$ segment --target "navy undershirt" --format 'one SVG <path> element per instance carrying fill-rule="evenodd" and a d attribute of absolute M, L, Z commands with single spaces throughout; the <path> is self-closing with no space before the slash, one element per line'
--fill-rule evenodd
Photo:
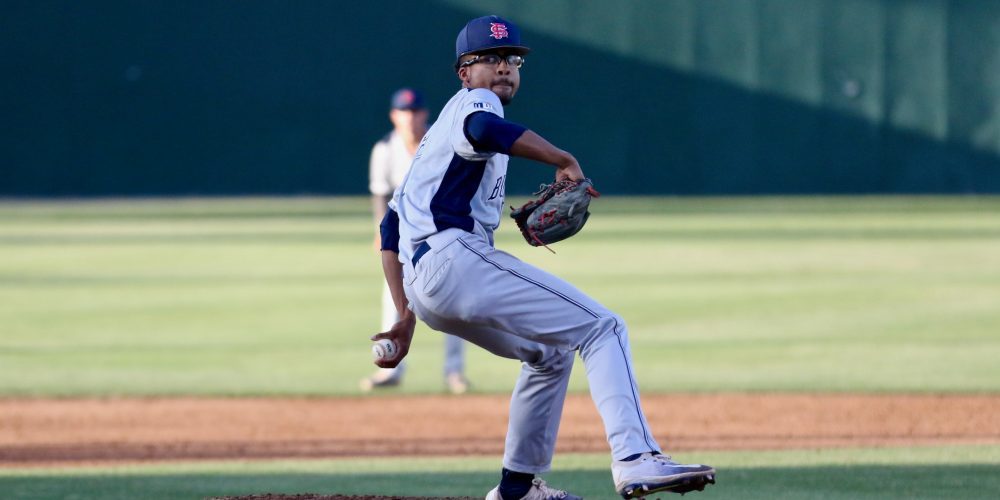
<path fill-rule="evenodd" d="M 512 145 L 528 128 L 506 120 L 492 113 L 484 111 L 478 111 L 467 116 L 464 125 L 464 133 L 476 152 L 491 152 L 508 154 Z"/>

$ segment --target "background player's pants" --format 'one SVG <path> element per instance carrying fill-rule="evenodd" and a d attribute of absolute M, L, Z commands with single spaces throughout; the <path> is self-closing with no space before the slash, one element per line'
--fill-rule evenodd
<path fill-rule="evenodd" d="M 591 394 L 602 418 L 614 460 L 619 460 L 633 454 L 660 450 L 642 413 L 633 372 L 626 327 L 621 319 L 568 283 L 491 246 L 483 236 L 467 233 L 434 249 L 434 241 L 447 240 L 449 230 L 432 237 L 431 248 L 414 267 L 404 262 L 404 288 L 415 314 L 432 328 L 464 338 L 498 355 L 523 361 L 522 371 L 512 397 L 504 463 L 505 468 L 526 473 L 540 473 L 549 470 L 575 350 L 579 351 L 586 368 Z"/>
<path fill-rule="evenodd" d="M 453 373 L 464 374 L 465 368 L 464 359 L 465 343 L 461 338 L 450 335 L 445 335 L 444 344 L 445 348 L 443 372 L 444 378 Z M 388 285 L 383 283 L 381 332 L 388 331 L 399 319 Z M 405 372 L 405 361 L 392 369 L 380 369 L 388 377 L 401 377 Z"/>

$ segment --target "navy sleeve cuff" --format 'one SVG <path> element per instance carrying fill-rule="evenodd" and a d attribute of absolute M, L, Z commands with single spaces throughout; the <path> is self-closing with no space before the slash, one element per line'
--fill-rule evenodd
<path fill-rule="evenodd" d="M 399 253 L 399 220 L 398 215 L 393 209 L 388 209 L 380 225 L 381 244 L 380 247 L 383 251 L 391 251 Z"/>
<path fill-rule="evenodd" d="M 464 125 L 464 133 L 476 152 L 491 152 L 508 154 L 512 145 L 527 129 L 519 124 L 507 121 L 492 113 L 483 111 L 478 111 L 467 116 Z"/>

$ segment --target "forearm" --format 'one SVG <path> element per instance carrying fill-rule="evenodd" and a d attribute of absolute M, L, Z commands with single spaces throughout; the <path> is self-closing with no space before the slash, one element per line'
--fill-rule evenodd
<path fill-rule="evenodd" d="M 557 179 L 567 178 L 577 180 L 584 178 L 583 174 L 577 161 L 571 154 L 555 146 L 536 133 L 520 125 L 505 120 L 491 113 L 479 112 L 468 116 L 465 123 L 465 134 L 476 151 L 490 151 L 525 158 L 557 167 Z"/>
<path fill-rule="evenodd" d="M 375 360 L 375 364 L 382 368 L 395 368 L 408 353 L 412 340 L 416 324 L 416 317 L 409 309 L 403 288 L 402 265 L 399 261 L 397 252 L 389 249 L 382 249 L 382 261 L 383 269 L 390 292 L 398 313 L 399 319 L 388 331 L 376 334 L 370 340 L 390 339 L 395 343 L 398 350 L 396 357 L 387 359 L 381 358 Z"/>
<path fill-rule="evenodd" d="M 379 225 L 381 257 L 383 272 L 393 300 L 394 305 L 401 319 L 409 312 L 408 303 L 403 288 L 403 274 L 402 265 L 399 259 L 399 221 L 396 212 L 390 209 L 386 209 L 386 214 Z"/>
<path fill-rule="evenodd" d="M 403 287 L 403 269 L 399 259 L 399 221 L 396 212 L 388 209 L 380 225 L 381 247 L 381 258 L 383 270 L 390 293 L 400 319 L 388 331 L 376 334 L 371 340 L 391 339 L 396 343 L 398 350 L 397 357 L 390 359 L 376 359 L 376 365 L 385 368 L 393 368 L 407 355 L 416 323 L 415 315 L 410 311 Z"/>
<path fill-rule="evenodd" d="M 556 166 L 558 168 L 574 165 L 578 165 L 576 159 L 569 153 L 556 147 L 536 133 L 530 130 L 526 130 L 513 144 L 510 149 L 510 154 L 514 156 L 525 158 L 544 163 Z"/>
<path fill-rule="evenodd" d="M 405 295 L 403 288 L 402 265 L 399 261 L 397 252 L 389 250 L 382 250 L 382 266 L 386 281 L 389 287 L 392 299 L 400 318 L 413 314 L 408 307 L 408 301 Z"/>

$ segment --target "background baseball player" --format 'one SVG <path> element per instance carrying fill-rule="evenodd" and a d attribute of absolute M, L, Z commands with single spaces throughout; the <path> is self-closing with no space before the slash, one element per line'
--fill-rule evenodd
<path fill-rule="evenodd" d="M 416 150 L 427 129 L 428 113 L 421 92 L 410 88 L 401 88 L 392 95 L 389 116 L 394 128 L 374 145 L 370 156 L 369 173 L 369 189 L 372 195 L 372 209 L 377 225 L 385 215 L 388 201 L 393 192 L 402 182 L 411 165 Z M 446 387 L 454 394 L 466 393 L 470 385 L 464 374 L 464 358 L 465 342 L 453 335 L 445 335 L 444 374 Z M 381 368 L 371 375 L 362 379 L 360 383 L 361 389 L 366 392 L 378 388 L 396 386 L 401 383 L 405 372 L 405 364 L 401 363 L 395 368 Z M 388 330 L 399 318 L 388 287 L 386 284 L 383 288 L 381 330 Z M 375 232 L 375 247 L 379 247 L 379 233 Z"/>
<path fill-rule="evenodd" d="M 548 486 L 537 476 L 550 468 L 565 395 L 576 351 L 584 362 L 593 399 L 604 422 L 613 457 L 612 474 L 617 492 L 627 499 L 658 491 L 684 492 L 702 489 L 714 480 L 715 470 L 709 466 L 677 464 L 661 453 L 641 409 L 624 321 L 570 284 L 493 247 L 493 236 L 502 215 L 508 155 L 520 156 L 556 167 L 556 180 L 585 178 L 576 159 L 530 130 L 504 119 L 503 105 L 512 101 L 520 85 L 520 68 L 529 49 L 521 44 L 518 27 L 494 15 L 471 20 L 457 36 L 455 70 L 463 86 L 447 103 L 419 146 L 412 168 L 395 194 L 382 226 L 383 267 L 401 320 L 372 339 L 392 338 L 398 345 L 397 358 L 376 361 L 379 366 L 392 367 L 407 354 L 417 317 L 436 330 L 460 336 L 500 356 L 522 360 L 522 371 L 513 393 L 500 484 L 486 495 L 488 500 L 579 498 Z M 573 77 L 586 77 L 585 69 Z"/>

